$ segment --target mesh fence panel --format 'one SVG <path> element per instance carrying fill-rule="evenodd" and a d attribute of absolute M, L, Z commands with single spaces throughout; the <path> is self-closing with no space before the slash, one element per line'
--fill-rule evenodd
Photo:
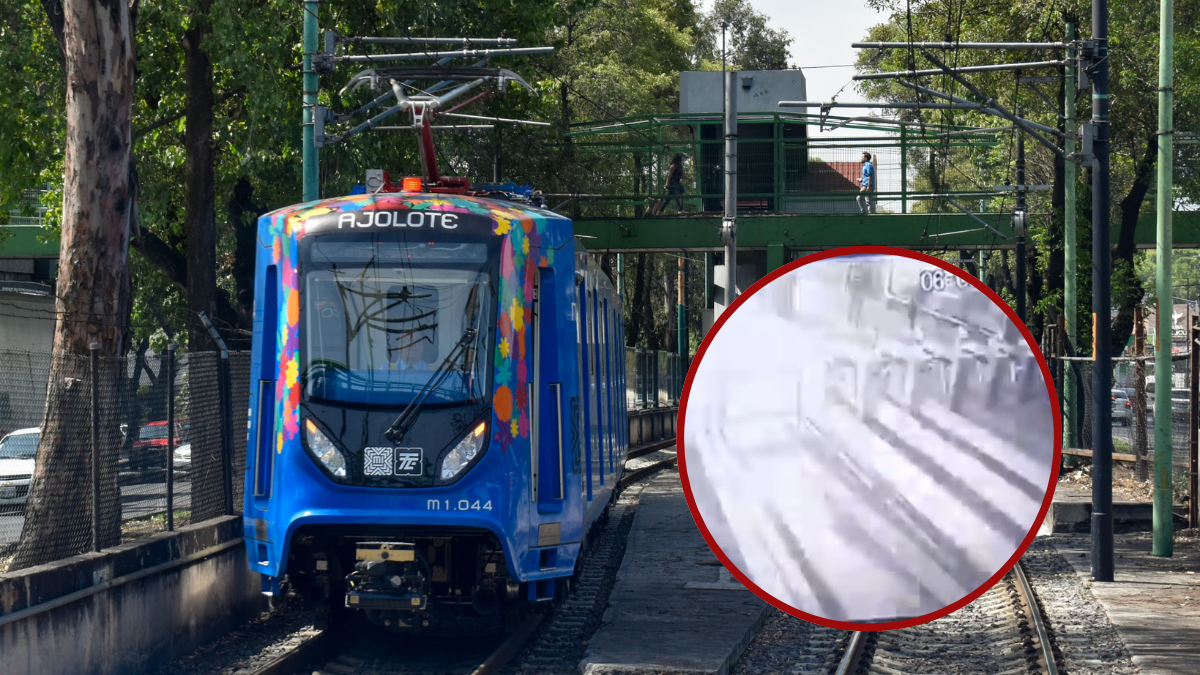
<path fill-rule="evenodd" d="M 219 361 L 217 354 L 209 352 L 187 354 L 186 362 L 187 375 L 184 392 L 186 403 L 181 406 L 185 411 L 188 438 L 191 445 L 190 490 L 190 522 L 198 522 L 223 514 L 225 509 L 224 486 L 224 468 L 222 458 L 222 424 Z"/>
<path fill-rule="evenodd" d="M 231 353 L 227 378 L 215 353 L 200 353 L 180 357 L 173 369 L 174 399 L 167 384 L 173 378 L 167 355 L 141 352 L 121 357 L 97 359 L 94 369 L 89 357 L 0 350 L 0 489 L 0 572 L 90 551 L 97 540 L 102 548 L 167 530 L 168 490 L 174 503 L 175 527 L 227 513 L 227 491 L 231 491 L 233 513 L 240 512 L 246 441 L 250 354 L 245 352 Z M 176 452 L 172 458 L 167 433 L 173 405 Z M 174 486 L 168 483 L 168 467 L 173 467 Z M 231 452 L 230 467 L 225 464 L 225 447 Z M 93 447 L 99 471 L 93 473 Z M 99 513 L 94 526 L 93 509 Z"/>
<path fill-rule="evenodd" d="M 233 507 L 235 512 L 241 512 L 245 484 L 244 480 L 248 437 L 251 356 L 249 352 L 230 353 L 231 389 L 232 400 L 231 413 L 233 431 L 232 438 L 232 475 Z"/>
<path fill-rule="evenodd" d="M 1117 375 L 1105 403 L 1111 406 L 1111 435 L 1113 452 L 1138 456 L 1153 461 L 1155 426 L 1154 409 L 1155 385 L 1149 368 L 1139 368 L 1131 362 L 1117 363 Z M 1064 441 L 1070 447 L 1076 439 L 1080 448 L 1089 449 L 1094 448 L 1092 381 L 1092 364 L 1088 362 L 1067 362 L 1064 377 L 1070 378 L 1075 394 L 1075 405 L 1077 422 L 1074 435 L 1068 422 L 1064 422 Z M 1172 460 L 1176 467 L 1187 466 L 1189 459 L 1189 430 L 1190 408 L 1186 370 L 1181 370 L 1178 362 L 1171 391 Z M 1066 397 L 1066 387 L 1061 387 L 1059 397 Z M 1071 402 L 1063 400 L 1064 414 Z"/>

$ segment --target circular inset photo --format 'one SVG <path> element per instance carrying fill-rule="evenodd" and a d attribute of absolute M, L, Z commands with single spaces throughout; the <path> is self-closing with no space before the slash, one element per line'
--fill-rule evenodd
<path fill-rule="evenodd" d="M 882 247 L 855 247 L 811 255 L 782 268 L 753 286 L 720 317 L 700 348 L 685 385 L 680 411 L 680 466 L 690 508 L 710 546 L 741 583 L 781 610 L 818 624 L 846 630 L 886 630 L 925 623 L 964 606 L 999 581 L 1029 546 L 1050 503 L 1061 449 L 1059 411 L 1049 371 L 1030 334 L 1004 302 L 983 284 L 948 263 L 922 254 Z"/>

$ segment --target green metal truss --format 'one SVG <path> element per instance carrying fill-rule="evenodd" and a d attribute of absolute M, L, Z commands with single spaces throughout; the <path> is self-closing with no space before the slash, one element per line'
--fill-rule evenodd
<path fill-rule="evenodd" d="M 977 221 L 964 214 L 904 214 L 836 215 L 795 214 L 745 215 L 738 216 L 738 248 L 748 250 L 767 250 L 770 254 L 787 250 L 824 250 L 837 247 L 866 245 L 889 246 L 917 250 L 1014 249 L 1008 214 L 976 214 L 997 232 L 985 228 Z M 615 252 L 698 250 L 722 250 L 722 243 L 719 235 L 720 215 L 631 218 L 583 219 L 575 221 L 575 230 L 589 250 Z M 1200 212 L 1176 212 L 1174 218 L 1174 247 L 1179 248 L 1200 247 Z M 1136 248 L 1151 249 L 1155 247 L 1155 217 L 1151 212 L 1139 220 L 1135 236 Z M 1114 228 L 1114 243 L 1120 228 Z"/>

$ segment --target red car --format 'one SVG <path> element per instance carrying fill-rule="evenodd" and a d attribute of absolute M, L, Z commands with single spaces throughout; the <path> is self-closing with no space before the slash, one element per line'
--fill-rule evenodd
<path fill-rule="evenodd" d="M 168 441 L 167 434 L 168 429 L 166 421 L 154 421 L 142 425 L 138 432 L 138 437 L 131 443 L 131 457 L 136 464 L 135 468 L 165 467 L 166 462 Z M 177 448 L 182 442 L 182 427 L 176 422 L 175 429 L 175 444 Z"/>

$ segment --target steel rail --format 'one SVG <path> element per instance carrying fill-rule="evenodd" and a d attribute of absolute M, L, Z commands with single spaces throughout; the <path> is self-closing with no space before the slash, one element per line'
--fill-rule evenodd
<path fill-rule="evenodd" d="M 319 660 L 333 647 L 332 632 L 327 629 L 303 641 L 294 648 L 273 659 L 266 664 L 252 671 L 253 675 L 291 675 L 309 662 Z"/>
<path fill-rule="evenodd" d="M 541 623 L 545 614 L 529 614 L 519 629 L 512 634 L 478 667 L 470 675 L 490 675 L 497 672 L 507 664 L 525 643 L 534 631 Z"/>
<path fill-rule="evenodd" d="M 643 456 L 662 449 L 676 445 L 677 441 L 674 437 L 666 440 L 644 445 L 629 449 L 626 455 L 626 459 L 632 459 Z"/>
<path fill-rule="evenodd" d="M 651 464 L 626 474 L 619 480 L 618 487 L 624 488 L 643 479 L 648 476 L 676 464 L 678 457 L 674 456 Z"/>
<path fill-rule="evenodd" d="M 253 675 L 293 675 L 312 662 L 328 658 L 331 653 L 335 652 L 338 641 L 334 640 L 335 630 L 327 629 L 305 640 L 294 648 L 251 671 Z M 518 629 L 511 634 L 477 667 L 471 671 L 471 675 L 492 675 L 500 671 L 516 654 L 543 620 L 545 615 L 541 613 L 534 613 L 528 615 Z"/>
<path fill-rule="evenodd" d="M 301 642 L 294 648 L 251 671 L 253 675 L 293 675 L 310 662 L 323 659 L 336 643 L 331 637 L 336 633 L 329 628 Z M 502 644 L 481 664 L 472 671 L 470 675 L 495 675 L 517 654 L 544 619 L 546 615 L 538 613 L 528 615 L 520 627 L 506 638 Z M 671 457 L 627 474 L 621 478 L 619 485 L 623 488 L 675 463 L 677 458 Z M 675 444 L 675 438 L 636 448 L 630 452 L 639 456 Z"/>
<path fill-rule="evenodd" d="M 845 652 L 834 675 L 855 675 L 858 671 L 867 640 L 866 632 L 862 631 L 854 631 L 851 636 Z"/>
<path fill-rule="evenodd" d="M 1013 569 L 1017 589 L 1021 604 L 1026 609 L 1026 614 L 1032 625 L 1040 646 L 1039 662 L 1044 668 L 1044 672 L 1048 675 L 1058 675 L 1058 669 L 1054 658 L 1053 649 L 1048 635 L 1040 608 L 1037 604 L 1032 587 L 1023 569 L 1022 563 L 1018 560 Z"/>

